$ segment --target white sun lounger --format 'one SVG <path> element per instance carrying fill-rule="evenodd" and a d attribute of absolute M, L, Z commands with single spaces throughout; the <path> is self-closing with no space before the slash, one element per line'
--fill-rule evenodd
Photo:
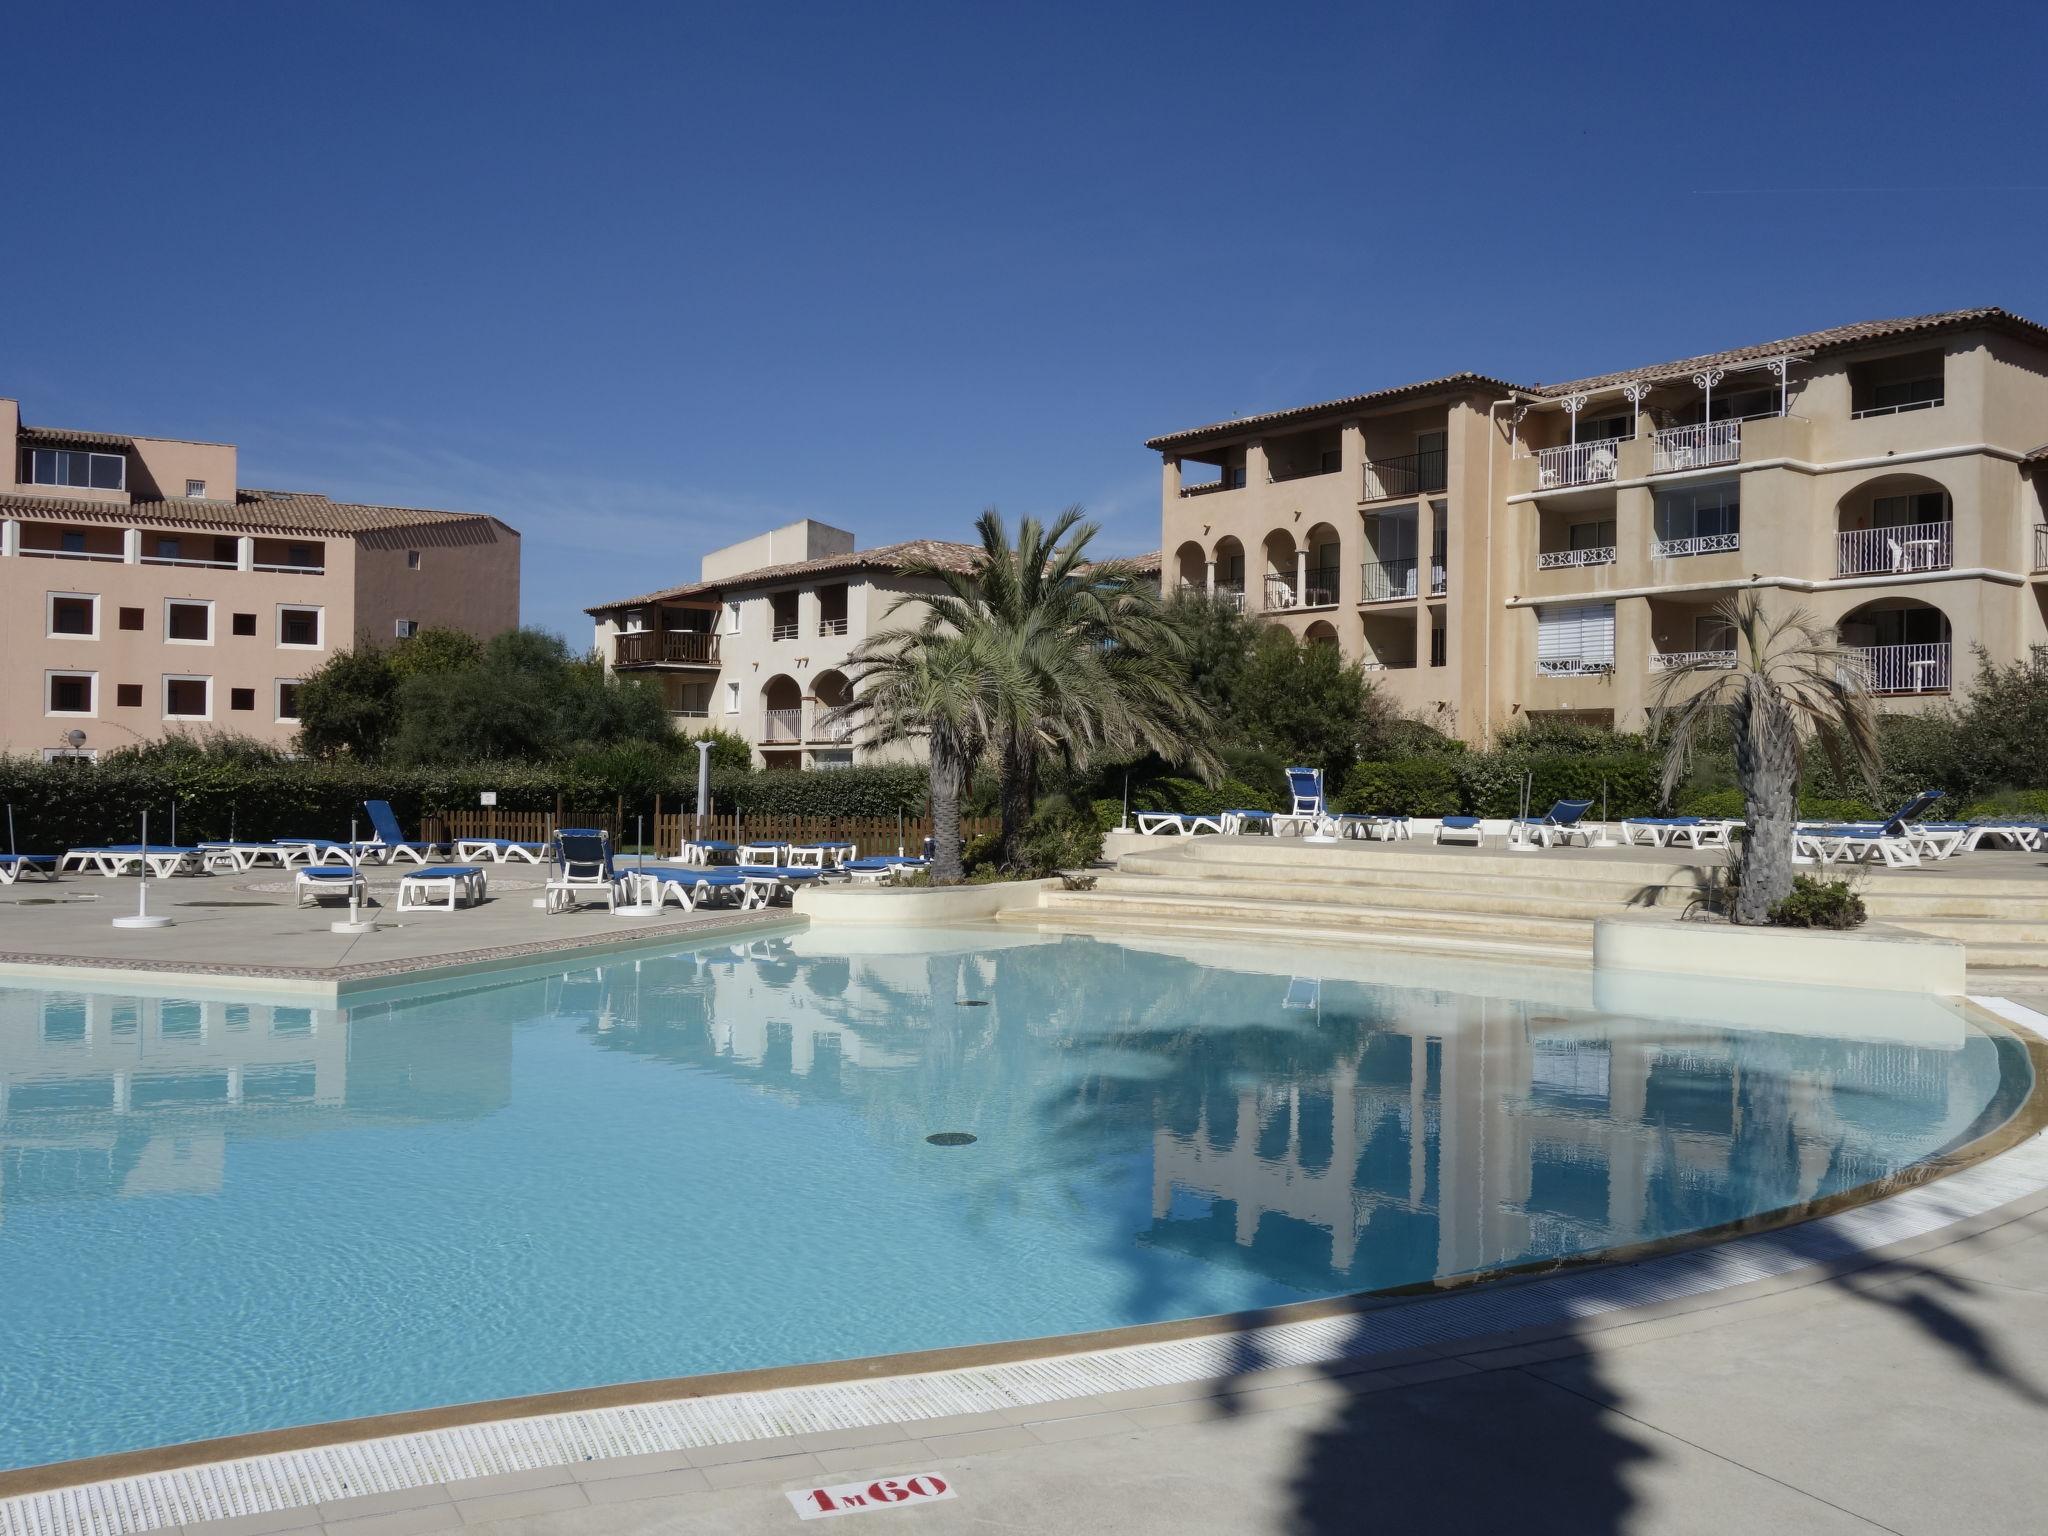
<path fill-rule="evenodd" d="M 295 905 L 302 907 L 333 895 L 348 899 L 352 894 L 358 903 L 367 903 L 369 899 L 368 883 L 357 868 L 342 866 L 318 866 L 298 869 L 294 877 Z"/>
<path fill-rule="evenodd" d="M 487 876 L 483 867 L 472 865 L 445 865 L 425 867 L 401 877 L 396 905 L 397 911 L 438 910 L 454 911 L 462 904 L 474 905 L 484 900 L 487 890 Z"/>

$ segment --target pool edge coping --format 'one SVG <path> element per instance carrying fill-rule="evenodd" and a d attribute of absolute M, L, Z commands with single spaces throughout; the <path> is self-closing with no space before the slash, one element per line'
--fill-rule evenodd
<path fill-rule="evenodd" d="M 807 1432 L 920 1422 L 1164 1384 L 1239 1376 L 1249 1341 L 1263 1368 L 1306 1365 L 1362 1371 L 1418 1351 L 1397 1325 L 1466 1310 L 1479 1320 L 1420 1343 L 1426 1356 L 1517 1333 L 1603 1331 L 1639 1320 L 1633 1313 L 1718 1306 L 1754 1280 L 1809 1284 L 1879 1264 L 1891 1248 L 1971 1235 L 1988 1217 L 2048 1192 L 2048 1016 L 1999 997 L 1962 999 L 2023 1043 L 2035 1076 L 2030 1093 L 2008 1119 L 1978 1138 L 1887 1180 L 1697 1233 L 1390 1291 L 1357 1293 L 1268 1309 L 991 1344 L 582 1388 L 305 1425 L 0 1471 L 0 1532 L 7 1536 L 132 1533 L 298 1508 L 480 1476 L 660 1451 L 742 1444 Z M 1566 1323 L 1514 1322 L 1513 1314 L 1540 1291 Z M 1389 1326 L 1390 1337 L 1366 1348 L 1336 1335 L 1347 1326 L 1363 1334 L 1375 1319 Z M 1783 1236 L 1778 1262 L 1759 1265 L 1743 1246 Z M 1994 1198 L 1954 1200 L 1974 1175 Z M 1697 1271 L 1675 1286 L 1663 1271 Z M 2001 1189 L 2010 1173 L 2027 1187 Z"/>

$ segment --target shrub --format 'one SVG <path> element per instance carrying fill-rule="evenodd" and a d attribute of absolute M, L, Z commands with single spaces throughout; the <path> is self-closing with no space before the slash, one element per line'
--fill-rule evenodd
<path fill-rule="evenodd" d="M 1896 805 L 1886 807 L 1882 812 L 1860 799 L 1844 799 L 1802 792 L 1799 803 L 1799 815 L 1804 820 L 1840 822 L 1871 820 L 1894 809 Z M 1676 808 L 1682 813 L 1707 817 L 1742 819 L 1747 812 L 1744 797 L 1740 788 L 1724 788 L 1705 793 L 1686 794 L 1679 797 Z"/>
<path fill-rule="evenodd" d="M 1655 813 L 1661 798 L 1661 760 L 1651 753 L 1638 751 L 1605 755 L 1529 755 L 1517 752 L 1469 754 L 1457 759 L 1465 810 L 1484 816 L 1507 816 L 1517 812 L 1524 775 L 1531 775 L 1530 814 L 1541 815 L 1558 799 L 1590 799 L 1598 815 L 1604 799 L 1607 816 L 1616 817 Z"/>
<path fill-rule="evenodd" d="M 1860 926 L 1868 917 L 1864 904 L 1846 879 L 1826 879 L 1801 873 L 1795 877 L 1792 893 L 1769 909 L 1770 923 L 1779 926 L 1844 930 Z"/>
<path fill-rule="evenodd" d="M 1421 756 L 1358 764 L 1347 777 L 1335 807 L 1341 811 L 1362 814 L 1380 813 L 1419 816 L 1438 816 L 1457 813 L 1463 803 L 1457 758 L 1448 756 Z"/>
<path fill-rule="evenodd" d="M 922 811 L 928 794 L 929 776 L 922 766 L 907 763 L 858 766 L 828 771 L 770 770 L 757 773 L 714 772 L 712 790 L 719 811 L 735 810 L 744 815 L 791 815 L 821 818 L 880 817 Z M 678 782 L 678 792 L 694 794 L 694 761 Z"/>
<path fill-rule="evenodd" d="M 1041 878 L 1064 869 L 1077 869 L 1097 862 L 1103 856 L 1103 833 L 1094 823 L 1068 812 L 1035 818 L 1022 845 L 1028 873 Z"/>

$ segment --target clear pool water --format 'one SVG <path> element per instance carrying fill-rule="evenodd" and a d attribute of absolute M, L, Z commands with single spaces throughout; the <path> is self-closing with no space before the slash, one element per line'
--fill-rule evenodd
<path fill-rule="evenodd" d="M 0 1465 L 10 1466 L 304 1422 L 600 1383 L 1050 1334 L 1281 1303 L 1590 1250 L 1710 1225 L 1867 1182 L 1977 1133 L 2025 1083 L 2011 1044 L 1934 1001 L 1642 983 L 1604 995 L 1581 973 L 1499 972 L 1375 956 L 982 932 L 907 936 L 812 932 L 317 1009 L 218 997 L 0 990 Z"/>

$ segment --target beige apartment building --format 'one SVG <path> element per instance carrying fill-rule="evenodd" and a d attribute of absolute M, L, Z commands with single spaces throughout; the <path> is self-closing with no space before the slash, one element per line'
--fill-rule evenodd
<path fill-rule="evenodd" d="M 1565 716 L 1641 729 L 1663 672 L 1692 659 L 1733 666 L 1732 638 L 1710 609 L 1728 594 L 1755 587 L 1816 616 L 1857 653 L 1868 685 L 1892 708 L 1924 708 L 1968 688 L 1979 645 L 1999 662 L 2048 656 L 2048 330 L 2003 310 L 1986 308 L 1870 322 L 1557 384 L 1528 387 L 1470 372 L 1169 434 L 1147 443 L 1164 457 L 1162 520 L 1166 583 L 1211 591 L 1307 638 L 1339 645 L 1409 712 L 1475 742 L 1526 715 Z"/>
<path fill-rule="evenodd" d="M 484 638 L 518 624 L 520 536 L 488 515 L 338 503 L 316 493 L 258 490 L 240 486 L 234 445 L 23 426 L 16 401 L 0 400 L 0 570 L 0 631 L 8 664 L 0 672 L 0 750 L 89 759 L 178 730 L 234 732 L 287 747 L 297 731 L 297 685 L 339 646 L 400 638 L 428 625 L 458 628 Z"/>
<path fill-rule="evenodd" d="M 916 612 L 890 614 L 899 599 L 937 591 L 937 582 L 902 574 L 913 563 L 965 572 L 978 554 L 978 546 L 923 539 L 859 551 L 854 533 L 807 518 L 705 554 L 698 581 L 592 607 L 596 647 L 613 671 L 658 679 L 679 730 L 718 728 L 741 734 L 754 746 L 757 764 L 772 767 L 833 767 L 916 755 L 911 743 L 875 749 L 855 744 L 850 727 L 829 718 L 851 696 L 846 661 L 859 642 L 879 630 L 918 622 Z"/>

